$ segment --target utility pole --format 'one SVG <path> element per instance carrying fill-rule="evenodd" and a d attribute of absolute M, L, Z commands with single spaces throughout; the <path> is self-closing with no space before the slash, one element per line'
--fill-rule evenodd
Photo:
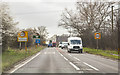
<path fill-rule="evenodd" d="M 113 8 L 114 6 L 111 7 L 112 13 L 112 22 L 111 20 L 112 26 L 112 33 L 113 31 Z"/>
<path fill-rule="evenodd" d="M 119 8 L 118 12 L 119 16 L 118 14 L 118 20 L 117 22 L 118 26 L 118 55 L 120 55 L 120 3 L 118 3 L 118 10 Z"/>

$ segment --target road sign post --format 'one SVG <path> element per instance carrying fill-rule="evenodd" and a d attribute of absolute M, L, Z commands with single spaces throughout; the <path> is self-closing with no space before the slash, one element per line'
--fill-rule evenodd
<path fill-rule="evenodd" d="M 99 39 L 101 39 L 101 33 L 96 32 L 94 35 L 95 38 L 97 42 L 96 41 L 97 45 L 97 50 L 99 47 L 98 48 L 99 44 Z"/>
<path fill-rule="evenodd" d="M 21 51 L 21 42 L 18 44 L 20 44 L 19 47 Z"/>
<path fill-rule="evenodd" d="M 27 42 L 25 42 L 25 49 L 27 53 Z"/>
<path fill-rule="evenodd" d="M 33 35 L 33 38 L 35 42 L 35 46 L 37 49 L 37 46 L 40 42 L 40 36 L 37 32 L 36 35 Z"/>

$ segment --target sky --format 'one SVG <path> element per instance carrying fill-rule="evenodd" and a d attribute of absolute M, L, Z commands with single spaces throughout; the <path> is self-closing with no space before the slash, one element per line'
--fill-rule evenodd
<path fill-rule="evenodd" d="M 38 2 L 13 2 L 15 1 L 11 2 L 8 2 L 10 8 L 10 12 L 15 21 L 17 21 L 20 23 L 15 27 L 21 28 L 19 29 L 32 28 L 40 26 L 46 26 L 47 30 L 48 30 L 49 36 L 50 37 L 57 34 L 58 35 L 64 34 L 68 34 L 67 30 L 61 27 L 58 27 L 58 24 L 61 18 L 61 15 L 62 13 L 65 9 L 66 8 L 70 9 L 75 10 L 75 2 L 77 1 L 59 1 L 61 0 L 54 1 L 56 0 L 51 1 L 45 0 L 43 1 L 41 0 L 41 3 L 40 1 Z"/>
<path fill-rule="evenodd" d="M 79 1 L 77 0 L 4 0 L 4 2 L 8 2 L 10 8 L 10 12 L 12 16 L 15 20 L 16 21 L 20 22 L 19 23 L 16 27 L 21 28 L 19 29 L 32 28 L 42 26 L 46 26 L 46 27 L 48 31 L 49 35 L 48 37 L 50 37 L 57 34 L 58 35 L 64 34 L 68 34 L 67 30 L 61 27 L 58 27 L 58 24 L 61 18 L 61 15 L 62 13 L 65 9 L 66 8 L 70 9 L 75 10 L 75 5 L 76 1 Z"/>

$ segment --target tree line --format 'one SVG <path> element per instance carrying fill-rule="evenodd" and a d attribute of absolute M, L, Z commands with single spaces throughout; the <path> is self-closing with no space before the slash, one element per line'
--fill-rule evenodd
<path fill-rule="evenodd" d="M 34 42 L 35 42 L 33 38 L 33 35 L 39 34 L 40 35 L 41 43 L 39 44 L 43 45 L 44 44 L 43 41 L 45 41 L 48 33 L 46 27 L 45 26 L 41 26 L 34 28 L 29 28 L 20 30 L 19 28 L 16 28 L 16 25 L 20 23 L 19 22 L 15 22 L 14 18 L 10 15 L 10 12 L 9 7 L 7 3 L 0 3 L 0 18 L 1 22 L 0 20 L 1 23 L 0 28 L 2 30 L 1 34 L 2 34 L 1 38 L 2 37 L 0 40 L 2 40 L 2 52 L 3 52 L 9 48 L 9 47 L 12 48 L 19 48 L 19 42 L 17 42 L 17 36 L 20 31 L 28 31 L 28 39 L 27 46 L 29 47 L 34 46 Z M 24 48 L 24 43 L 22 43 L 23 45 Z"/>
<path fill-rule="evenodd" d="M 83 46 L 86 47 L 94 48 L 98 47 L 96 46 L 97 44 L 97 40 L 94 39 L 94 33 L 98 32 L 101 33 L 101 39 L 98 40 L 99 49 L 103 49 L 104 50 L 108 49 L 113 50 L 117 50 L 118 46 L 118 35 L 117 31 L 118 27 L 118 10 L 117 3 L 113 2 L 76 2 L 76 9 L 74 10 L 68 10 L 66 7 L 65 9 L 61 16 L 61 18 L 59 22 L 58 26 L 60 26 L 68 30 L 69 33 L 73 35 L 71 36 L 77 36 L 82 38 L 83 40 Z M 114 6 L 113 10 L 112 12 L 112 6 Z M 112 23 L 113 25 L 113 31 L 112 28 Z M 113 20 L 113 24 L 112 22 Z M 112 13 L 113 12 L 113 15 Z"/>

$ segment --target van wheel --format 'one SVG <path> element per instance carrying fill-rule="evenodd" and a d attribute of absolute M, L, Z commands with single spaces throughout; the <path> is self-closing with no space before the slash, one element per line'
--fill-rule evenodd
<path fill-rule="evenodd" d="M 68 52 L 71 53 L 71 50 Z"/>
<path fill-rule="evenodd" d="M 83 53 L 82 49 L 81 48 L 81 53 Z"/>
<path fill-rule="evenodd" d="M 67 51 L 68 53 L 70 52 L 68 51 Z"/>

